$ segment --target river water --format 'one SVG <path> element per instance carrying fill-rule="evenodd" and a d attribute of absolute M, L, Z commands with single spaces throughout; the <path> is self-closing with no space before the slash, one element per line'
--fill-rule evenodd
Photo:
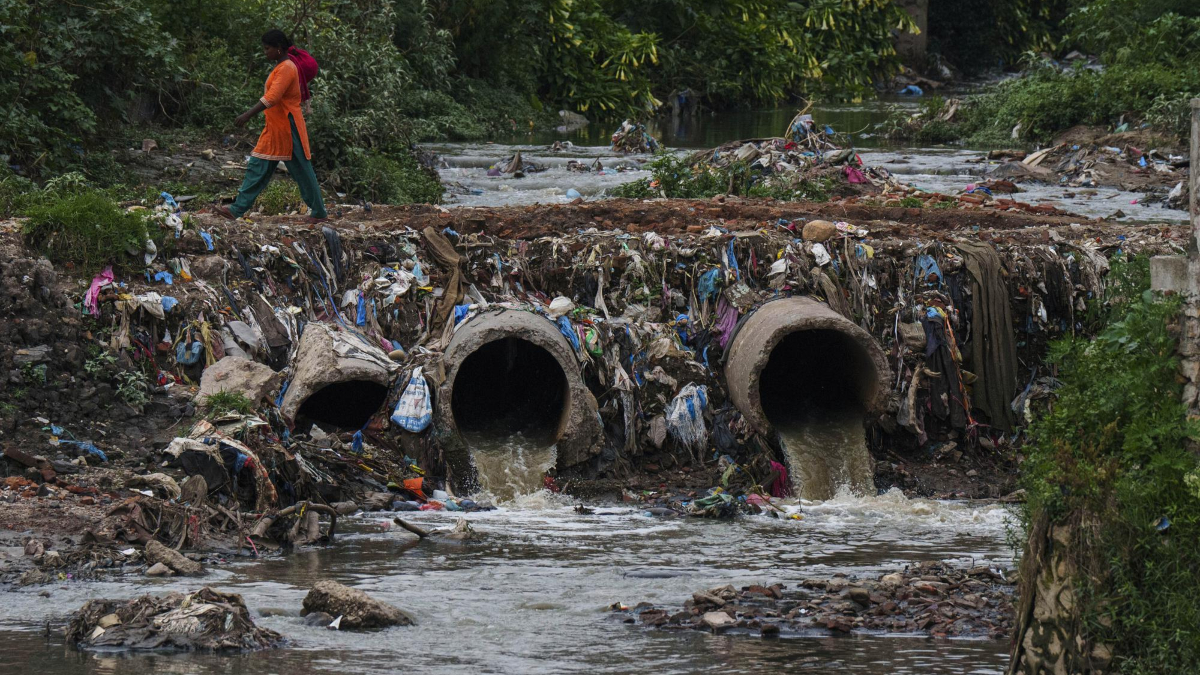
<path fill-rule="evenodd" d="M 4 593 L 0 619 L 0 673 L 147 675 L 151 673 L 465 673 L 695 673 L 833 672 L 871 673 L 1001 673 L 1006 660 L 1007 642 L 876 635 L 788 637 L 767 641 L 745 635 L 650 631 L 622 623 L 606 608 L 613 603 L 648 601 L 677 608 L 694 591 L 724 584 L 797 583 L 801 578 L 833 574 L 876 575 L 916 560 L 947 560 L 1010 567 L 1013 559 L 1004 539 L 1008 512 L 998 505 L 982 506 L 907 499 L 895 492 L 867 498 L 841 496 L 828 502 L 790 505 L 789 510 L 803 509 L 803 521 L 745 517 L 732 522 L 655 518 L 627 505 L 598 508 L 595 515 L 578 515 L 567 499 L 540 491 L 486 512 L 466 516 L 482 538 L 470 543 L 414 543 L 382 513 L 352 518 L 334 546 L 298 551 L 284 558 L 237 562 L 212 570 L 204 580 L 133 578 L 119 582 L 66 583 L 49 587 L 50 598 L 41 598 L 36 587 Z M 46 621 L 57 623 L 88 599 L 196 589 L 203 583 L 242 594 L 259 622 L 288 636 L 289 648 L 238 656 L 81 653 L 41 634 Z M 304 626 L 297 614 L 309 585 L 333 578 L 414 613 L 418 626 L 358 634 Z M 426 527 L 451 526 L 455 513 L 403 513 L 403 517 Z"/>
<path fill-rule="evenodd" d="M 600 199 L 614 186 L 650 175 L 643 167 L 649 156 L 613 154 L 608 147 L 613 125 L 594 124 L 569 132 L 545 132 L 512 136 L 493 143 L 438 143 L 425 146 L 443 158 L 439 175 L 450 188 L 446 195 L 447 205 L 494 206 L 571 202 L 570 189 L 586 199 Z M 888 117 L 889 106 L 915 107 L 916 103 L 910 100 L 822 106 L 813 111 L 816 121 L 846 135 L 846 145 L 857 148 L 864 165 L 887 168 L 903 183 L 928 191 L 956 195 L 969 184 L 983 180 L 985 172 L 999 162 L 987 162 L 985 150 L 956 147 L 910 147 L 883 140 L 876 127 Z M 727 141 L 783 135 L 796 110 L 776 109 L 668 120 L 650 129 L 670 151 L 684 153 L 717 146 Z M 1142 194 L 1113 188 L 1073 189 L 1056 185 L 1025 183 L 1015 199 L 1032 204 L 1050 204 L 1086 218 L 1110 217 L 1120 211 L 1128 215 L 1119 220 L 1186 222 L 1187 212 L 1141 203 Z M 517 178 L 507 175 L 488 177 L 489 166 L 501 165 L 519 149 L 525 161 L 546 166 L 547 170 Z M 577 172 L 567 168 L 572 161 L 591 166 L 598 160 L 605 171 Z M 558 152 L 550 150 L 550 143 L 568 140 L 574 147 Z"/>

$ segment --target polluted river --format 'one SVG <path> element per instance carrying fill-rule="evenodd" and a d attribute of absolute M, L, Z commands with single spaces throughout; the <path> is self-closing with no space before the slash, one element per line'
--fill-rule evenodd
<path fill-rule="evenodd" d="M 729 523 L 660 519 L 624 505 L 598 506 L 594 515 L 576 515 L 569 499 L 540 490 L 468 519 L 483 536 L 470 544 L 399 544 L 389 513 L 354 518 L 335 547 L 299 551 L 278 560 L 232 563 L 211 571 L 204 583 L 241 594 L 259 623 L 288 637 L 287 649 L 231 656 L 79 652 L 43 634 L 43 627 L 94 597 L 123 597 L 196 588 L 195 581 L 65 583 L 51 587 L 49 599 L 32 590 L 6 594 L 0 660 L 2 672 L 77 673 L 388 673 L 400 670 L 431 673 L 690 672 L 754 673 L 798 669 L 868 673 L 1001 673 L 1007 658 L 1007 641 L 857 634 L 849 636 L 801 635 L 766 641 L 744 635 L 649 631 L 620 622 L 608 609 L 614 602 L 671 601 L 710 586 L 782 582 L 791 586 L 803 578 L 838 573 L 873 577 L 913 562 L 933 559 L 1010 568 L 1013 556 L 1005 541 L 1007 510 L 999 505 L 981 506 L 907 498 L 895 492 L 863 498 L 844 493 L 824 503 L 787 504 L 787 511 L 803 509 L 804 521 L 752 517 Z M 312 582 L 332 578 L 413 613 L 416 626 L 358 635 L 305 626 L 296 609 Z M 452 525 L 450 514 L 400 514 L 424 526 Z"/>
<path fill-rule="evenodd" d="M 448 188 L 447 204 L 466 206 L 522 205 L 539 203 L 566 204 L 581 195 L 584 199 L 602 199 L 611 188 L 646 176 L 646 156 L 614 153 L 608 143 L 609 126 L 592 124 L 579 130 L 516 136 L 493 143 L 440 143 L 426 146 L 440 157 L 439 175 Z M 888 141 L 878 130 L 894 109 L 916 110 L 915 102 L 906 100 L 815 108 L 813 118 L 837 133 L 839 142 L 855 148 L 864 166 L 885 168 L 901 182 L 925 191 L 953 194 L 984 179 L 1000 162 L 987 160 L 988 151 L 951 146 L 909 147 Z M 1021 201 L 1051 204 L 1082 217 L 1185 222 L 1187 211 L 1157 203 L 1143 203 L 1144 194 L 1119 187 L 1073 188 L 1050 181 L 1022 183 Z M 777 137 L 785 132 L 796 110 L 766 110 L 663 121 L 650 132 L 662 138 L 666 151 L 685 154 L 737 140 Z M 501 165 L 519 151 L 525 161 L 546 169 L 517 178 L 510 175 L 488 175 L 488 168 Z M 566 144 L 551 150 L 554 142 Z M 584 165 L 593 171 L 579 171 Z"/>
<path fill-rule="evenodd" d="M 1022 200 L 1054 204 L 1061 211 L 991 214 L 984 239 L 976 211 L 715 200 L 605 201 L 607 189 L 647 175 L 644 156 L 614 154 L 606 145 L 609 128 L 472 143 L 434 145 L 448 197 L 446 206 L 378 207 L 343 205 L 336 227 L 301 227 L 286 215 L 231 225 L 201 212 L 180 239 L 175 286 L 149 286 L 151 276 L 57 271 L 11 242 L 26 264 L 4 288 L 31 289 L 17 317 L 90 312 L 98 326 L 142 347 L 164 382 L 122 420 L 87 426 L 49 418 L 113 393 L 83 381 L 79 394 L 45 403 L 4 456 L 0 673 L 542 673 L 845 672 L 871 674 L 1004 673 L 1009 657 L 1017 509 L 1015 463 L 1030 398 L 1048 396 L 1044 349 L 1103 288 L 1108 254 L 1173 252 L 1185 238 L 1179 213 L 1115 187 L 1077 192 L 1052 184 L 1026 184 Z M 228 654 L 121 651 L 102 642 L 124 628 L 115 610 L 68 641 L 63 626 L 86 601 L 193 592 L 203 587 L 240 595 L 254 623 L 283 637 L 281 648 Z M 862 160 L 931 192 L 955 193 L 984 175 L 984 153 L 966 148 L 891 148 L 871 134 L 888 110 L 874 104 L 817 110 L 817 119 L 855 137 Z M 302 617 L 315 584 L 335 581 L 410 614 L 415 624 L 355 632 Z M 673 122 L 658 131 L 672 153 L 781 134 L 795 111 Z M 239 380 L 256 373 L 253 412 L 196 413 L 212 382 Z M 518 178 L 488 172 L 517 152 L 547 169 Z M 45 359 L 52 380 L 68 340 L 50 346 L 23 343 L 25 360 Z M 738 593 L 757 593 L 777 604 L 755 609 Z M 987 325 L 1018 339 L 981 343 Z M 184 576 L 200 560 L 204 577 Z"/>

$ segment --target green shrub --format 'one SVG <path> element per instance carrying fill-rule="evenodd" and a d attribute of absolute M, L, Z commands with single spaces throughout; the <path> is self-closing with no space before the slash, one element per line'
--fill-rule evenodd
<path fill-rule="evenodd" d="M 1073 552 L 1084 572 L 1080 599 L 1085 625 L 1098 640 L 1113 647 L 1119 673 L 1195 672 L 1200 666 L 1200 546 L 1200 468 L 1187 443 L 1198 433 L 1182 402 L 1174 326 L 1181 306 L 1178 298 L 1155 296 L 1148 289 L 1148 262 L 1144 259 L 1115 262 L 1106 305 L 1094 307 L 1093 317 L 1103 328 L 1095 339 L 1073 336 L 1052 344 L 1050 362 L 1057 366 L 1062 385 L 1055 393 L 1053 405 L 1033 423 L 1022 480 L 1029 497 L 1022 516 L 1027 525 L 1044 512 L 1056 523 L 1083 515 L 1085 522 L 1096 522 L 1097 532 Z"/>
<path fill-rule="evenodd" d="M 353 197 L 371 202 L 391 204 L 424 203 L 439 203 L 443 189 L 435 173 L 420 166 L 412 154 L 390 155 L 354 148 L 349 154 L 346 163 L 334 170 L 330 178 L 340 189 Z"/>
<path fill-rule="evenodd" d="M 263 72 L 250 70 L 244 57 L 231 51 L 229 46 L 221 40 L 214 38 L 198 45 L 195 50 L 187 53 L 183 61 L 185 75 L 179 85 L 181 97 L 186 103 L 180 112 L 180 121 L 187 124 L 223 130 L 232 129 L 235 118 L 247 109 L 262 93 Z"/>
<path fill-rule="evenodd" d="M 23 211 L 29 204 L 34 195 L 38 190 L 36 185 L 28 179 L 13 173 L 6 168 L 1 168 L 0 173 L 0 217 L 10 217 Z"/>
<path fill-rule="evenodd" d="M 111 264 L 121 267 L 136 267 L 145 248 L 148 235 L 147 221 L 140 212 L 126 212 L 104 193 L 91 189 L 49 197 L 44 202 L 29 208 L 23 232 L 27 244 L 44 254 L 55 262 L 70 262 L 90 271 Z"/>
<path fill-rule="evenodd" d="M 262 192 L 257 201 L 257 205 L 262 214 L 270 216 L 286 214 L 299 209 L 304 206 L 298 186 L 293 180 L 277 178 L 270 183 L 266 189 Z"/>

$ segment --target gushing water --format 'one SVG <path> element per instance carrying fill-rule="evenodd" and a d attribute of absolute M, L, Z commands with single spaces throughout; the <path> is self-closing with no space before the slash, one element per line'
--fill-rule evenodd
<path fill-rule="evenodd" d="M 851 409 L 816 412 L 776 425 L 786 455 L 794 495 L 805 500 L 829 500 L 844 489 L 858 496 L 872 495 L 874 491 L 872 464 L 866 444 L 861 412 Z"/>
<path fill-rule="evenodd" d="M 556 446 L 542 443 L 518 433 L 508 436 L 468 437 L 479 488 L 478 496 L 487 498 L 498 503 L 508 503 L 541 490 L 546 473 L 554 467 L 557 456 Z"/>

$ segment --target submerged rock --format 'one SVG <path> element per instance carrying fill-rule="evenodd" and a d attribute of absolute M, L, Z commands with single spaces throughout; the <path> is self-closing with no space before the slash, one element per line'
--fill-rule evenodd
<path fill-rule="evenodd" d="M 705 626 L 716 632 L 724 630 L 737 623 L 736 619 L 732 618 L 726 612 L 720 611 L 706 612 L 702 617 L 702 621 Z"/>
<path fill-rule="evenodd" d="M 169 567 L 162 563 L 159 562 L 152 565 L 146 570 L 145 574 L 152 577 L 163 576 L 171 576 L 175 574 Z"/>
<path fill-rule="evenodd" d="M 406 626 L 415 624 L 415 620 L 410 614 L 391 605 L 372 599 L 363 592 L 332 581 L 323 581 L 317 583 L 304 598 L 302 614 L 306 616 L 315 612 L 322 612 L 335 617 L 341 617 L 340 628 L 351 630 L 371 629 L 392 626 Z"/>
<path fill-rule="evenodd" d="M 99 647 L 138 650 L 178 649 L 221 652 L 257 650 L 277 646 L 283 639 L 279 633 L 255 625 L 241 597 L 235 594 L 226 594 L 206 587 L 193 594 L 173 593 L 163 596 L 146 595 L 132 600 L 90 600 L 71 616 L 65 635 L 68 642 L 83 648 Z"/>

